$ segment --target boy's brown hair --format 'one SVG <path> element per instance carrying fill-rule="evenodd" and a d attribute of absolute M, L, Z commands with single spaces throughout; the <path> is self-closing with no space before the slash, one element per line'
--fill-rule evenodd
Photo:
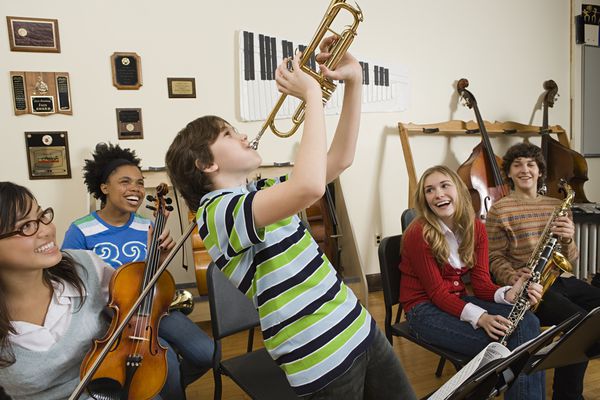
<path fill-rule="evenodd" d="M 214 160 L 210 147 L 216 140 L 220 132 L 225 125 L 230 125 L 227 121 L 219 117 L 210 115 L 198 118 L 190 123 L 176 135 L 166 154 L 165 161 L 168 175 L 173 185 L 181 194 L 190 210 L 195 212 L 199 206 L 201 198 L 213 189 L 213 185 L 208 176 L 197 166 L 210 166 Z"/>
<path fill-rule="evenodd" d="M 513 161 L 519 157 L 528 158 L 532 158 L 537 164 L 539 171 L 539 178 L 537 182 L 537 188 L 540 189 L 544 184 L 546 177 L 546 164 L 541 149 L 537 146 L 528 142 L 522 142 L 514 145 L 509 148 L 503 158 L 503 162 L 502 169 L 504 173 L 504 176 L 511 188 L 514 189 L 514 182 L 509 177 L 510 167 Z"/>

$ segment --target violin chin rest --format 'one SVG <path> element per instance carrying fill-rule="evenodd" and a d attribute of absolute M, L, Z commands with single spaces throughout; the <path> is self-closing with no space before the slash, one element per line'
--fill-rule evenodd
<path fill-rule="evenodd" d="M 113 379 L 109 378 L 99 378 L 94 380 L 93 380 L 88 384 L 87 389 L 91 397 L 97 400 L 122 400 L 123 388 L 119 382 Z M 125 399 L 127 398 L 127 394 L 125 394 Z"/>

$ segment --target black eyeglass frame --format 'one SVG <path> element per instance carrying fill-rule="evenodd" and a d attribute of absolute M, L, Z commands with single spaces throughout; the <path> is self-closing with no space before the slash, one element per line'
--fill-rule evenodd
<path fill-rule="evenodd" d="M 54 212 L 52 207 L 48 207 L 43 211 L 37 219 L 24 221 L 20 228 L 14 231 L 8 233 L 0 234 L 0 240 L 17 235 L 25 237 L 29 237 L 35 235 L 39 231 L 40 223 L 45 225 L 49 225 L 53 220 L 54 216 Z M 26 234 L 23 230 L 25 226 L 30 223 L 35 223 L 36 227 L 34 231 L 30 234 Z M 46 222 L 42 221 L 49 211 L 51 215 L 50 219 Z"/>

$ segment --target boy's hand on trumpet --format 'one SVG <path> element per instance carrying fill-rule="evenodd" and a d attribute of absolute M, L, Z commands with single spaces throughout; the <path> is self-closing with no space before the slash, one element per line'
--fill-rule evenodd
<path fill-rule="evenodd" d="M 321 89 L 318 81 L 314 79 L 300 68 L 299 63 L 302 56 L 302 52 L 296 52 L 293 58 L 285 58 L 276 70 L 275 79 L 278 90 L 282 93 L 296 97 L 305 100 L 312 95 L 317 95 L 321 98 Z M 289 68 L 289 64 L 291 61 L 291 68 Z"/>
<path fill-rule="evenodd" d="M 324 65 L 331 55 L 329 50 L 338 38 L 337 36 L 333 35 L 323 39 L 320 45 L 320 53 L 316 55 L 316 60 L 319 64 L 320 69 L 324 76 L 333 80 L 343 80 L 348 83 L 358 83 L 362 84 L 362 69 L 356 58 L 347 52 L 343 55 L 335 69 L 336 70 L 331 70 Z"/>

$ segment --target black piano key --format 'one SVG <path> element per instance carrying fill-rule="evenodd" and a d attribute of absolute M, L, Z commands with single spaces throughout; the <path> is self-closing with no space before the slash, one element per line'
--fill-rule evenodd
<path fill-rule="evenodd" d="M 272 67 L 270 60 L 271 58 L 271 41 L 269 36 L 265 36 L 265 53 L 266 75 L 266 79 L 269 80 L 273 80 L 273 76 L 271 67 Z"/>
<path fill-rule="evenodd" d="M 379 68 L 376 64 L 374 67 L 374 86 L 378 86 L 379 84 Z"/>
<path fill-rule="evenodd" d="M 249 58 L 249 65 L 253 67 L 250 70 L 250 75 L 249 73 L 250 80 L 256 80 L 254 62 L 254 39 L 254 34 L 253 32 L 249 32 L 248 42 L 249 46 L 248 52 Z"/>
<path fill-rule="evenodd" d="M 249 70 L 254 67 L 249 65 L 248 48 L 249 47 L 248 42 L 249 32 L 245 31 L 243 31 L 244 49 L 243 53 L 244 61 L 244 80 L 247 80 L 246 81 L 250 79 L 250 75 Z"/>
<path fill-rule="evenodd" d="M 265 38 L 263 34 L 259 34 L 259 40 L 260 60 L 260 70 L 261 80 L 266 80 L 265 59 Z"/>
<path fill-rule="evenodd" d="M 368 85 L 370 84 L 369 79 L 369 63 L 367 62 L 365 62 L 365 84 Z"/>
<path fill-rule="evenodd" d="M 379 82 L 380 86 L 383 86 L 384 84 L 384 69 L 385 68 L 381 67 L 379 69 L 379 74 L 380 74 L 379 78 Z"/>
<path fill-rule="evenodd" d="M 310 58 L 310 66 L 314 71 L 318 71 L 316 60 L 316 57 L 314 52 L 312 52 Z"/>
<path fill-rule="evenodd" d="M 360 66 L 361 66 L 362 83 L 364 86 L 365 82 L 365 63 L 364 63 L 361 61 L 359 61 Z"/>
<path fill-rule="evenodd" d="M 275 79 L 275 72 L 277 68 L 278 63 L 277 56 L 277 51 L 276 38 L 272 36 L 271 41 L 271 53 L 272 53 L 271 57 L 272 75 L 272 79 Z"/>
<path fill-rule="evenodd" d="M 287 43 L 287 51 L 288 57 L 293 57 L 294 55 L 294 53 L 293 42 L 289 41 Z"/>
<path fill-rule="evenodd" d="M 384 71 L 384 76 L 385 86 L 388 87 L 389 87 L 389 68 L 385 68 Z"/>

